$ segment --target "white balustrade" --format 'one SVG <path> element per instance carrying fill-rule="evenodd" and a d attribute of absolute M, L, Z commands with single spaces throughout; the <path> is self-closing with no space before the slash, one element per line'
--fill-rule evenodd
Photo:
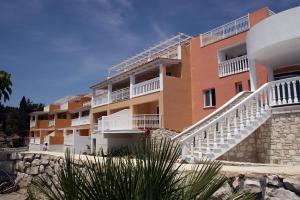
<path fill-rule="evenodd" d="M 54 126 L 55 126 L 55 120 L 49 120 L 49 127 Z"/>
<path fill-rule="evenodd" d="M 116 102 L 126 100 L 130 98 L 130 90 L 128 86 L 127 88 L 125 88 L 118 90 L 112 92 L 111 95 L 111 102 Z"/>
<path fill-rule="evenodd" d="M 133 85 L 133 97 L 134 97 L 151 93 L 156 92 L 160 90 L 160 79 L 158 76 L 157 78 L 151 79 L 137 84 Z"/>
<path fill-rule="evenodd" d="M 34 140 L 34 144 L 40 144 L 40 137 L 35 137 Z"/>
<path fill-rule="evenodd" d="M 250 26 L 249 17 L 249 15 L 247 15 L 240 18 L 230 22 L 226 24 L 216 28 L 210 31 L 200 35 L 201 47 L 202 47 L 215 42 L 229 37 L 237 34 L 244 31 L 248 30 Z"/>
<path fill-rule="evenodd" d="M 71 124 L 72 126 L 76 126 L 90 124 L 90 117 L 88 116 L 83 117 L 74 119 L 72 119 L 72 123 Z"/>
<path fill-rule="evenodd" d="M 144 114 L 140 115 L 133 115 L 132 119 L 133 123 L 133 128 L 140 129 L 155 129 L 160 128 L 160 115 L 154 114 Z"/>
<path fill-rule="evenodd" d="M 87 101 L 89 102 L 84 102 L 83 105 L 83 107 L 90 106 L 91 106 L 91 101 Z"/>
<path fill-rule="evenodd" d="M 68 102 L 66 102 L 62 104 L 60 106 L 61 111 L 62 110 L 68 110 Z"/>
<path fill-rule="evenodd" d="M 265 84 L 253 93 L 221 115 L 204 126 L 194 127 L 187 132 L 185 137 L 181 140 L 183 147 L 182 154 L 183 158 L 190 156 L 194 157 L 195 148 L 197 148 L 200 154 L 204 153 L 207 156 L 211 155 L 214 149 L 219 148 L 223 143 L 229 144 L 230 140 L 240 136 L 242 132 L 251 130 L 251 126 L 256 126 L 255 123 L 262 121 L 271 115 L 270 109 L 275 106 L 284 106 L 299 103 L 300 87 L 300 77 L 293 77 L 295 78 L 284 79 L 267 83 Z"/>
<path fill-rule="evenodd" d="M 94 107 L 108 104 L 108 94 L 106 93 L 99 96 L 96 96 L 92 98 L 92 107 Z"/>
<path fill-rule="evenodd" d="M 36 126 L 36 121 L 30 121 L 30 128 L 32 128 Z"/>
<path fill-rule="evenodd" d="M 34 144 L 35 142 L 35 141 L 34 137 L 31 137 L 30 140 L 30 144 Z"/>
<path fill-rule="evenodd" d="M 250 70 L 249 69 L 249 64 L 247 55 L 245 55 L 240 57 L 239 57 L 221 62 L 220 64 L 219 62 L 219 77 L 222 77 L 238 73 L 246 71 Z"/>
<path fill-rule="evenodd" d="M 67 134 L 69 135 L 64 135 L 64 145 L 74 145 L 74 138 L 73 134 Z"/>

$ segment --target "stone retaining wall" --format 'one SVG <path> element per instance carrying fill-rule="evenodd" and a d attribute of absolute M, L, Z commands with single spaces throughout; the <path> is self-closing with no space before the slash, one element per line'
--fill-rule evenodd
<path fill-rule="evenodd" d="M 251 174 L 247 173 L 247 175 L 242 174 L 229 177 L 229 181 L 218 191 L 214 195 L 215 197 L 219 197 L 223 199 L 227 197 L 234 192 L 238 192 L 249 191 L 256 194 L 258 199 L 278 199 L 295 200 L 300 199 L 300 181 L 295 180 L 276 175 L 259 175 Z M 61 157 L 44 154 L 22 153 L 24 154 L 17 154 L 16 157 L 17 161 L 16 166 L 17 175 L 16 182 L 21 188 L 25 188 L 30 184 L 31 180 L 38 176 L 42 176 L 57 179 L 57 173 L 60 168 L 64 163 L 64 159 Z"/>
<path fill-rule="evenodd" d="M 242 142 L 218 159 L 222 160 L 236 161 L 247 162 L 268 163 L 273 164 L 296 165 L 300 165 L 300 111 L 285 111 L 283 112 L 274 112 L 269 120 L 266 121 L 263 125 L 247 138 Z"/>

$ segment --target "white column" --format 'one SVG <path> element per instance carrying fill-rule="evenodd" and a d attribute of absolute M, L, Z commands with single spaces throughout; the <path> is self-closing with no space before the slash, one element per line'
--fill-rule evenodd
<path fill-rule="evenodd" d="M 177 48 L 177 59 L 181 59 L 181 45 L 179 44 Z"/>
<path fill-rule="evenodd" d="M 66 129 L 63 129 L 63 135 L 66 136 L 67 134 L 66 133 Z"/>
<path fill-rule="evenodd" d="M 132 98 L 134 94 L 133 91 L 133 87 L 135 83 L 135 75 L 130 75 L 130 98 Z"/>
<path fill-rule="evenodd" d="M 274 81 L 274 78 L 273 67 L 269 67 L 271 66 L 267 67 L 268 73 L 268 82 Z"/>
<path fill-rule="evenodd" d="M 81 119 L 82 115 L 82 112 L 80 110 L 78 118 Z"/>
<path fill-rule="evenodd" d="M 161 64 L 159 64 L 159 71 L 160 85 L 160 91 L 164 90 L 163 89 L 163 65 Z"/>
<path fill-rule="evenodd" d="M 108 87 L 108 103 L 111 103 L 111 98 L 112 88 L 112 84 L 109 84 Z"/>
<path fill-rule="evenodd" d="M 254 60 L 250 60 L 249 58 L 249 71 L 250 81 L 251 91 L 255 91 L 257 88 L 257 84 L 256 71 L 256 67 L 255 62 Z"/>

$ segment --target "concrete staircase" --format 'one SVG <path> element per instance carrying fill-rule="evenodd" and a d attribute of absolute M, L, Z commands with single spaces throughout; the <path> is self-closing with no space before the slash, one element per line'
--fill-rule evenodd
<path fill-rule="evenodd" d="M 244 93 L 235 97 L 228 103 L 214 113 L 200 121 L 172 139 L 179 139 L 182 145 L 182 158 L 190 162 L 196 162 L 204 158 L 208 158 L 213 160 L 218 158 L 241 142 L 250 135 L 270 118 L 272 114 L 272 107 L 274 107 L 299 104 L 300 92 L 300 76 L 276 81 L 268 82 L 252 93 Z"/>

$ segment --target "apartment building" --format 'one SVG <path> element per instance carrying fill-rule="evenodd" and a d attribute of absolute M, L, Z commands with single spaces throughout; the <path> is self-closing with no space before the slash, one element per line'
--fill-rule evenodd
<path fill-rule="evenodd" d="M 164 128 L 179 131 L 184 127 L 189 126 L 191 122 L 190 91 L 189 49 L 188 47 L 191 37 L 181 33 L 177 35 L 125 60 L 109 69 L 109 75 L 107 79 L 96 84 L 91 87 L 93 96 L 92 101 L 92 120 L 91 125 L 94 129 L 91 143 L 93 152 L 101 148 L 105 152 L 111 148 L 118 148 L 118 146 L 130 145 L 140 139 L 141 134 L 144 134 L 146 129 L 151 129 Z"/>
<path fill-rule="evenodd" d="M 30 128 L 30 150 L 41 150 L 43 145 L 47 142 L 49 150 L 54 151 L 64 151 L 66 147 L 74 149 L 74 145 L 78 145 L 78 151 L 83 151 L 86 146 L 90 144 L 89 133 L 89 114 L 90 102 L 91 98 L 90 95 L 80 95 L 76 96 L 68 96 L 58 100 L 53 104 L 44 107 L 45 110 L 31 113 Z M 78 142 L 78 137 L 80 137 L 80 142 Z"/>
<path fill-rule="evenodd" d="M 173 138 L 179 140 L 182 144 L 182 157 L 192 162 L 205 158 L 226 160 L 281 164 L 300 164 L 299 118 L 300 114 L 299 108 L 300 82 L 300 56 L 300 28 L 300 6 L 276 14 L 266 8 L 261 9 L 192 39 L 191 43 L 191 69 L 193 125 Z M 252 91 L 246 92 L 236 93 L 247 89 Z"/>

